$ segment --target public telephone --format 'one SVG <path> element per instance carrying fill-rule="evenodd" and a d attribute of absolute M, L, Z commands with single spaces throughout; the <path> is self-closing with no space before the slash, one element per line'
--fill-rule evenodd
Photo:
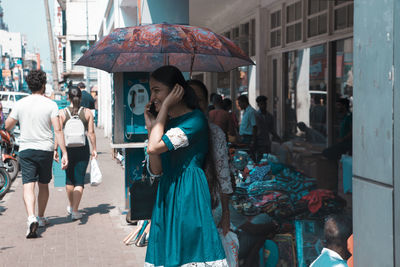
<path fill-rule="evenodd" d="M 149 82 L 149 73 L 124 73 L 124 102 L 125 124 L 125 141 L 132 142 L 137 142 L 144 141 L 147 136 L 147 131 L 145 127 L 144 112 L 146 104 L 150 101 Z"/>

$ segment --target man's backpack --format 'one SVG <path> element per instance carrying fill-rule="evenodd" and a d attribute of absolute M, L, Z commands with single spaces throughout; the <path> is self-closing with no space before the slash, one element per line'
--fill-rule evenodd
<path fill-rule="evenodd" d="M 77 115 L 72 116 L 71 111 L 67 108 L 65 109 L 67 113 L 68 113 L 70 118 L 68 120 L 65 125 L 64 130 L 65 143 L 66 147 L 78 147 L 85 146 L 86 144 L 85 129 L 84 125 L 79 117 L 79 114 L 83 108 L 84 107 L 80 107 Z"/>

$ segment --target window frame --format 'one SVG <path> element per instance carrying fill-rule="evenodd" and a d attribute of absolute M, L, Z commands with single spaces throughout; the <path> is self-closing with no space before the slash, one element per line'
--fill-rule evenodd
<path fill-rule="evenodd" d="M 285 45 L 290 45 L 294 44 L 298 42 L 302 42 L 304 37 L 303 28 L 303 22 L 304 12 L 303 10 L 304 6 L 304 2 L 302 0 L 298 1 L 297 1 L 285 6 L 285 12 L 286 16 L 284 17 L 286 18 L 285 25 Z M 288 39 L 288 28 L 293 26 L 294 28 L 294 40 L 289 42 Z M 294 20 L 293 20 L 289 22 L 288 13 L 290 7 L 291 7 L 294 6 Z M 296 40 L 296 25 L 300 23 L 300 35 L 301 33 L 300 39 Z M 300 14 L 299 18 L 296 19 L 296 5 L 300 3 Z"/>

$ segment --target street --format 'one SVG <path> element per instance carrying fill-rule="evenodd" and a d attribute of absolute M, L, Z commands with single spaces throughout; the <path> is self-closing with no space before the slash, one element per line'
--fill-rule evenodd
<path fill-rule="evenodd" d="M 81 220 L 71 221 L 66 211 L 67 199 L 64 187 L 54 187 L 53 181 L 49 184 L 50 196 L 45 215 L 49 218 L 50 225 L 45 228 L 38 228 L 39 238 L 29 239 L 25 238 L 27 216 L 22 199 L 22 183 L 20 174 L 12 185 L 11 189 L 0 202 L 0 223 L 1 227 L 0 236 L 0 266 L 127 266 L 143 266 L 146 251 L 146 247 L 140 248 L 133 245 L 125 246 L 122 241 L 134 227 L 127 224 L 122 213 L 124 209 L 124 169 L 112 158 L 108 139 L 104 138 L 102 130 L 97 129 L 96 134 L 97 138 L 98 160 L 103 176 L 103 183 L 95 188 L 86 183 L 80 209 L 84 215 Z"/>

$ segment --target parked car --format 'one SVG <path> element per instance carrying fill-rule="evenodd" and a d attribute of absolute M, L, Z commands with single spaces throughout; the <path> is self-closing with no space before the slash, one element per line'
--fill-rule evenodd
<path fill-rule="evenodd" d="M 19 92 L 7 91 L 1 91 L 0 94 L 0 100 L 3 107 L 3 113 L 8 114 L 9 114 L 15 103 L 17 101 L 29 95 L 28 93 Z"/>

